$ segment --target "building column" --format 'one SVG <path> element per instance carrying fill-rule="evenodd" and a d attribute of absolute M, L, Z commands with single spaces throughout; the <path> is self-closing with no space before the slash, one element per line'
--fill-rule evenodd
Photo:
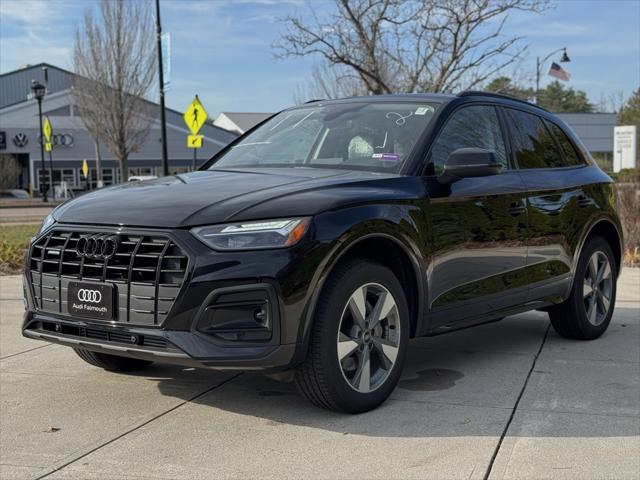
<path fill-rule="evenodd" d="M 33 157 L 30 153 L 29 156 L 28 166 L 29 172 L 29 193 L 32 195 L 34 191 L 35 185 L 35 177 L 34 164 Z"/>

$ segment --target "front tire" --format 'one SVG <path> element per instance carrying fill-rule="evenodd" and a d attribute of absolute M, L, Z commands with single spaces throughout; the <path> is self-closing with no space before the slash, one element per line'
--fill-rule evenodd
<path fill-rule="evenodd" d="M 617 268 L 613 253 L 608 243 L 602 237 L 593 237 L 586 243 L 579 260 L 570 296 L 563 303 L 553 307 L 549 311 L 550 320 L 557 333 L 566 338 L 588 340 L 600 337 L 607 329 L 611 320 L 615 304 L 616 292 Z"/>
<path fill-rule="evenodd" d="M 73 348 L 76 354 L 84 361 L 94 366 L 102 368 L 108 371 L 117 372 L 127 372 L 139 370 L 147 367 L 153 363 L 150 361 L 125 357 L 116 356 L 87 350 L 79 348 Z"/>
<path fill-rule="evenodd" d="M 401 284 L 389 268 L 373 262 L 359 259 L 350 261 L 337 267 L 327 281 L 317 305 L 307 358 L 296 372 L 295 379 L 300 391 L 316 406 L 345 413 L 361 413 L 375 408 L 385 401 L 394 389 L 400 377 L 405 359 L 410 328 L 407 301 Z"/>

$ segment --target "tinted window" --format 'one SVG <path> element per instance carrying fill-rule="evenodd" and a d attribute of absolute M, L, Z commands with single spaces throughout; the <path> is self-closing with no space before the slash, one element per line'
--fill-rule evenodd
<path fill-rule="evenodd" d="M 545 120 L 545 123 L 552 133 L 564 153 L 564 166 L 571 166 L 582 165 L 583 163 L 568 137 L 560 127 L 553 123 Z"/>
<path fill-rule="evenodd" d="M 558 145 L 540 117 L 520 111 L 507 109 L 507 117 L 511 125 L 513 134 L 513 147 L 515 151 L 519 168 L 523 169 L 542 168 L 556 168 L 565 166 L 562 155 L 558 149 Z"/>
<path fill-rule="evenodd" d="M 431 157 L 436 174 L 440 174 L 450 153 L 459 148 L 480 148 L 494 152 L 497 160 L 507 169 L 506 151 L 503 137 L 495 108 L 490 106 L 469 106 L 456 111 L 447 122 L 433 146 Z"/>

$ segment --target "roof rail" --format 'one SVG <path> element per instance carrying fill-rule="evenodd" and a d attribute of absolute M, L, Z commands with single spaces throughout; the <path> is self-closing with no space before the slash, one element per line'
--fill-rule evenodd
<path fill-rule="evenodd" d="M 509 95 L 491 92 L 470 90 L 468 91 L 464 91 L 458 94 L 457 93 L 457 97 L 468 97 L 481 96 L 497 98 L 506 99 L 522 103 L 539 108 L 540 109 L 549 112 L 548 110 L 540 106 L 523 99 Z"/>

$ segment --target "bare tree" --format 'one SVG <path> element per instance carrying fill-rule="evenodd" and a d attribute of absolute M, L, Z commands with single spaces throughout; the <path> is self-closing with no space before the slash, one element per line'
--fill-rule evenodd
<path fill-rule="evenodd" d="M 150 105 L 145 99 L 154 84 L 156 65 L 153 18 L 147 2 L 128 0 L 101 0 L 99 18 L 95 18 L 91 10 L 87 9 L 76 33 L 73 59 L 75 74 L 73 93 L 74 103 L 88 131 L 95 140 L 101 142 L 118 159 L 122 180 L 126 181 L 128 177 L 128 158 L 131 152 L 135 152 L 147 137 L 152 119 L 149 109 Z"/>
<path fill-rule="evenodd" d="M 509 13 L 519 11 L 540 13 L 549 8 L 549 0 L 336 0 L 336 9 L 324 17 L 309 3 L 306 17 L 292 15 L 285 18 L 286 29 L 276 46 L 276 55 L 281 58 L 318 54 L 328 67 L 338 67 L 340 73 L 347 72 L 357 79 L 361 90 L 371 94 L 428 92 L 449 92 L 477 87 L 520 59 L 526 47 L 521 44 L 521 36 L 507 36 L 502 32 Z"/>
<path fill-rule="evenodd" d="M 315 65 L 312 70 L 312 83 L 306 87 L 300 86 L 294 96 L 294 100 L 296 104 L 301 104 L 312 99 L 325 99 L 363 95 L 368 93 L 364 88 L 357 75 L 340 65 Z"/>
<path fill-rule="evenodd" d="M 21 171 L 21 167 L 16 157 L 12 155 L 0 154 L 0 189 L 14 189 L 18 184 Z"/>
<path fill-rule="evenodd" d="M 613 92 L 601 93 L 600 100 L 596 106 L 596 111 L 600 112 L 611 113 L 609 112 L 619 113 L 623 110 L 625 102 L 624 97 L 624 93 L 621 89 Z"/>

